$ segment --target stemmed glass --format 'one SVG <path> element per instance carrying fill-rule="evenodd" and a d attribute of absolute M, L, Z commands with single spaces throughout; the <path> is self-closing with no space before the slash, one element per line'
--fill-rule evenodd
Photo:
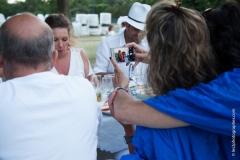
<path fill-rule="evenodd" d="M 101 79 L 101 75 L 92 75 L 91 79 L 90 80 L 90 81 L 92 84 L 95 90 L 97 98 L 97 101 L 100 102 L 102 98 L 101 89 L 101 82 L 102 84 Z"/>
<path fill-rule="evenodd" d="M 102 86 L 103 90 L 108 98 L 109 94 L 110 96 L 111 91 L 113 91 L 113 76 L 104 76 L 102 79 Z"/>
<path fill-rule="evenodd" d="M 141 87 L 138 87 L 143 85 L 143 77 L 144 73 L 142 64 L 141 63 L 139 64 L 134 68 L 133 69 L 131 65 L 129 68 L 129 79 L 133 82 L 131 83 L 130 81 L 131 86 L 130 84 L 129 93 L 132 94 L 130 95 L 134 97 L 136 94 L 137 90 L 141 89 L 139 88 Z"/>

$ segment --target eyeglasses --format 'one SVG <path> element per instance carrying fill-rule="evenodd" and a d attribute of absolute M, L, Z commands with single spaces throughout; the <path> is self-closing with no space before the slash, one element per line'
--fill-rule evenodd
<path fill-rule="evenodd" d="M 202 11 L 202 16 L 205 17 L 209 16 L 211 13 L 213 9 L 211 8 L 206 9 L 203 13 Z"/>

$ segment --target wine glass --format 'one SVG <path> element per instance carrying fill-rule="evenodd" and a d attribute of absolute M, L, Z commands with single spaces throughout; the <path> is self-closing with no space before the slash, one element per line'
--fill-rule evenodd
<path fill-rule="evenodd" d="M 94 88 L 96 93 L 97 99 L 98 103 L 99 102 L 102 100 L 101 85 L 101 75 L 92 75 L 91 79 L 90 80 L 90 81 Z"/>
<path fill-rule="evenodd" d="M 102 84 L 103 90 L 107 96 L 107 98 L 110 94 L 112 90 L 113 92 L 113 77 L 111 76 L 104 76 L 102 79 Z"/>

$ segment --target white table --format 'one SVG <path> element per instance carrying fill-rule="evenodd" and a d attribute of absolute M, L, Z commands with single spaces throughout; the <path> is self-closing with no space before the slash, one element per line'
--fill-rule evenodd
<path fill-rule="evenodd" d="M 103 113 L 103 119 L 102 126 L 98 133 L 98 146 L 96 147 L 100 148 L 100 150 L 109 152 L 114 153 L 128 148 L 127 144 L 125 144 L 123 137 L 125 134 L 125 132 L 121 124 L 110 115 L 106 114 Z M 106 99 L 98 103 L 99 105 L 99 107 L 103 105 Z"/>
<path fill-rule="evenodd" d="M 123 138 L 125 136 L 125 132 L 122 125 L 110 115 L 108 114 L 103 113 L 102 127 L 101 128 L 98 132 L 98 146 L 96 147 L 100 148 L 100 150 L 109 152 L 113 153 L 122 152 L 122 151 L 127 149 L 128 151 L 128 146 L 125 142 Z M 99 107 L 103 106 L 106 100 L 106 99 L 98 103 Z M 133 99 L 138 100 L 143 100 L 136 97 Z"/>

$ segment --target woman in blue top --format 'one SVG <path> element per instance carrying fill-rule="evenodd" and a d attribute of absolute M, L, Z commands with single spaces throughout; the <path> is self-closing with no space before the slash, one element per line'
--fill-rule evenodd
<path fill-rule="evenodd" d="M 115 91 L 109 101 L 113 116 L 118 120 L 126 124 L 137 124 L 133 140 L 133 144 L 135 148 L 133 155 L 124 156 L 122 159 L 206 159 L 239 159 L 239 153 L 238 148 L 240 144 L 236 136 L 240 136 L 240 128 L 235 126 L 240 126 L 240 116 L 239 112 L 240 100 L 240 69 L 237 68 L 231 71 L 226 72 L 207 84 L 203 84 L 211 80 L 215 76 L 214 71 L 220 73 L 240 66 L 239 63 L 225 69 L 218 67 L 216 71 L 214 66 L 218 65 L 206 63 L 206 58 L 214 62 L 212 58 L 212 52 L 204 52 L 209 46 L 209 34 L 202 16 L 198 12 L 166 3 L 158 3 L 153 7 L 148 16 L 146 24 L 147 36 L 150 48 L 149 58 L 139 59 L 149 63 L 148 74 L 149 83 L 155 93 L 160 95 L 142 102 L 134 100 L 122 90 Z M 115 86 L 126 86 L 127 82 L 123 75 L 114 61 L 112 60 L 116 70 L 115 76 L 118 80 Z M 233 45 L 239 43 L 234 42 L 230 46 L 229 51 L 234 51 L 228 56 L 239 58 L 233 62 L 239 61 L 240 54 L 238 48 Z M 239 4 L 231 8 L 224 6 L 229 10 L 236 13 L 239 20 Z M 133 134 L 131 125 L 125 125 L 126 136 Z M 135 45 L 132 46 L 141 53 L 143 51 Z M 230 64 L 229 59 L 226 59 L 226 65 Z M 223 38 L 225 34 L 222 34 L 218 40 Z M 225 43 L 230 43 L 233 41 L 229 39 Z M 222 57 L 217 55 L 218 63 L 220 58 Z M 235 37 L 239 37 L 238 33 Z M 225 53 L 218 53 L 222 55 Z M 211 35 L 212 31 L 210 27 Z"/>

